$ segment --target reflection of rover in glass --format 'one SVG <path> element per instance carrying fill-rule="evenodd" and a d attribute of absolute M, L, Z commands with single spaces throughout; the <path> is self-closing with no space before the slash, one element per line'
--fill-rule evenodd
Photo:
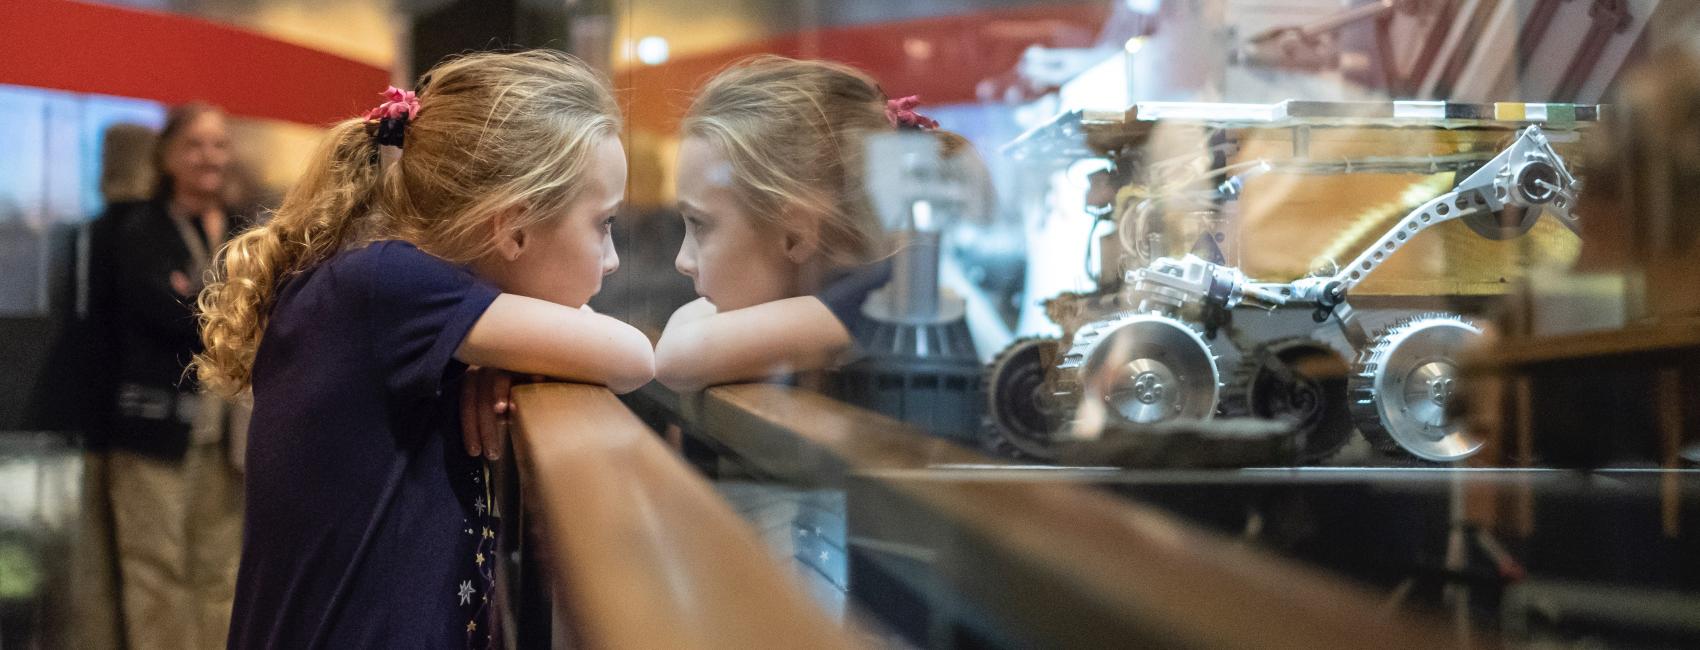
<path fill-rule="evenodd" d="M 1042 458 L 1053 457 L 1058 441 L 1178 421 L 1247 416 L 1290 423 L 1299 463 L 1319 462 L 1338 452 L 1356 430 L 1382 451 L 1400 451 L 1428 461 L 1456 461 L 1472 455 L 1482 446 L 1446 417 L 1461 350 L 1484 334 L 1470 319 L 1531 263 L 1575 254 L 1578 219 L 1572 212 L 1580 186 L 1559 151 L 1576 147 L 1580 125 L 1598 119 L 1597 107 L 1557 104 L 1458 105 L 1441 102 L 1334 103 L 1293 101 L 1272 105 L 1142 103 L 1121 114 L 1067 113 L 1012 143 L 1010 154 L 1031 159 L 1102 157 L 1110 162 L 1096 181 L 1117 186 L 1116 200 L 1100 208 L 1117 228 L 1096 292 L 1058 296 L 1047 303 L 1047 314 L 1062 330 L 1062 337 L 1021 339 L 999 354 L 988 371 L 990 435 L 995 445 Z M 1341 204 L 1363 204 L 1354 193 L 1385 201 L 1343 217 L 1328 210 Z"/>

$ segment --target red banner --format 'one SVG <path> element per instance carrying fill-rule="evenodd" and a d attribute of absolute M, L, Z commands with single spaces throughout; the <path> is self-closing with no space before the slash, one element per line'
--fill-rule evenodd
<path fill-rule="evenodd" d="M 391 77 L 387 70 L 234 27 L 188 17 L 68 0 L 0 0 L 0 83 L 148 99 L 173 104 L 194 100 L 210 101 L 235 115 L 319 125 L 354 116 L 375 104 Z"/>
<path fill-rule="evenodd" d="M 736 59 L 758 53 L 833 60 L 856 66 L 873 75 L 890 97 L 920 95 L 928 105 L 972 101 L 1015 78 L 1014 69 L 1029 46 L 1090 47 L 1109 14 L 1110 4 L 1097 1 L 1025 6 L 919 19 L 821 28 L 734 46 L 717 52 L 681 57 L 657 66 L 633 66 L 616 72 L 616 83 L 629 93 L 628 115 L 635 127 L 670 133 L 686 109 L 691 96 L 714 73 Z"/>

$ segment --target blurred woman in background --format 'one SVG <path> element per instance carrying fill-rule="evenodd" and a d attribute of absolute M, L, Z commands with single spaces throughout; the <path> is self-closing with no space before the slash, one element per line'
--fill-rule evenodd
<path fill-rule="evenodd" d="M 116 388 L 110 437 L 109 477 L 120 571 L 122 610 L 129 648 L 222 648 L 228 626 L 241 530 L 241 479 L 227 452 L 233 409 L 212 396 L 203 396 L 187 366 L 200 349 L 197 314 L 192 306 L 216 251 L 242 223 L 224 203 L 232 156 L 225 114 L 209 104 L 187 104 L 170 112 L 153 152 L 159 180 L 150 201 L 134 205 L 113 224 L 109 261 Z"/>
<path fill-rule="evenodd" d="M 113 518 L 107 463 L 112 410 L 116 388 L 116 373 L 111 369 L 118 350 L 115 327 L 114 256 L 119 221 L 153 196 L 158 178 L 152 159 L 158 135 L 150 128 L 133 124 L 114 124 L 103 133 L 99 186 L 105 209 L 84 228 L 77 277 L 87 278 L 86 309 L 73 324 L 63 351 L 71 380 L 64 383 L 70 402 L 77 405 L 75 427 L 83 432 L 82 503 L 75 551 L 72 560 L 73 620 L 78 621 L 72 636 L 77 648 L 121 648 L 122 633 Z"/>

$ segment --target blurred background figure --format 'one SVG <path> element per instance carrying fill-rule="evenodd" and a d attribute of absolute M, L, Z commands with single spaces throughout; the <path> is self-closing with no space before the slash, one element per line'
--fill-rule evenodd
<path fill-rule="evenodd" d="M 72 633 L 79 648 L 121 648 L 122 631 L 117 560 L 107 459 L 117 376 L 109 360 L 116 358 L 114 274 L 117 228 L 121 219 L 152 198 L 159 180 L 153 160 L 158 135 L 148 127 L 131 124 L 115 124 L 104 132 L 101 152 L 100 191 L 106 207 L 83 231 L 89 295 L 84 318 L 74 321 L 64 349 L 77 357 L 66 364 L 81 381 L 71 383 L 83 398 L 79 427 L 84 433 L 82 504 L 72 566 L 74 619 L 80 622 Z"/>
<path fill-rule="evenodd" d="M 158 137 L 153 129 L 141 125 L 120 123 L 107 128 L 103 137 L 101 156 L 100 190 L 107 207 L 102 216 L 114 214 L 134 205 L 152 198 L 159 181 L 152 160 Z"/>
<path fill-rule="evenodd" d="M 120 572 L 122 611 L 129 648 L 222 648 L 227 630 L 241 528 L 241 479 L 229 452 L 234 410 L 215 398 L 202 396 L 186 364 L 200 348 L 194 302 L 216 251 L 242 221 L 226 207 L 231 148 L 225 113 L 207 104 L 186 104 L 170 112 L 153 153 L 158 182 L 150 200 L 126 205 L 103 218 L 108 243 L 95 245 L 100 273 L 91 273 L 91 282 L 106 285 L 90 294 L 109 298 L 110 319 L 116 372 L 113 418 L 104 443 L 111 449 L 108 470 Z"/>

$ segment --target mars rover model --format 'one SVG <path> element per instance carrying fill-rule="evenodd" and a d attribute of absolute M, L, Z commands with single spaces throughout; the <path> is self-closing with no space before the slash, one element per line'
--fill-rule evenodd
<path fill-rule="evenodd" d="M 1574 211 L 1581 183 L 1567 162 L 1599 107 L 1559 104 L 1464 105 L 1441 102 L 1286 102 L 1274 105 L 1141 103 L 1120 114 L 1069 112 L 1013 142 L 1007 152 L 1029 160 L 1103 158 L 1108 164 L 1095 180 L 1116 186 L 1114 204 L 1097 206 L 1117 229 L 1101 248 L 1105 263 L 1098 290 L 1052 297 L 1046 310 L 1062 336 L 1019 339 L 995 357 L 983 382 L 988 396 L 987 435 L 992 446 L 1041 459 L 1054 458 L 1057 444 L 1111 427 L 1151 427 L 1165 423 L 1247 417 L 1288 422 L 1300 463 L 1324 462 L 1359 432 L 1378 450 L 1433 462 L 1465 460 L 1484 444 L 1448 417 L 1461 352 L 1486 336 L 1479 317 L 1519 270 L 1542 258 L 1574 253 L 1580 216 Z M 1394 199 L 1350 214 L 1330 214 L 1329 206 L 1363 204 L 1354 194 L 1394 195 Z M 1296 251 L 1315 245 L 1305 268 L 1295 268 Z M 1183 142 L 1180 156 L 1161 155 L 1166 142 Z M 1257 192 L 1277 194 L 1274 201 L 1254 199 Z"/>

